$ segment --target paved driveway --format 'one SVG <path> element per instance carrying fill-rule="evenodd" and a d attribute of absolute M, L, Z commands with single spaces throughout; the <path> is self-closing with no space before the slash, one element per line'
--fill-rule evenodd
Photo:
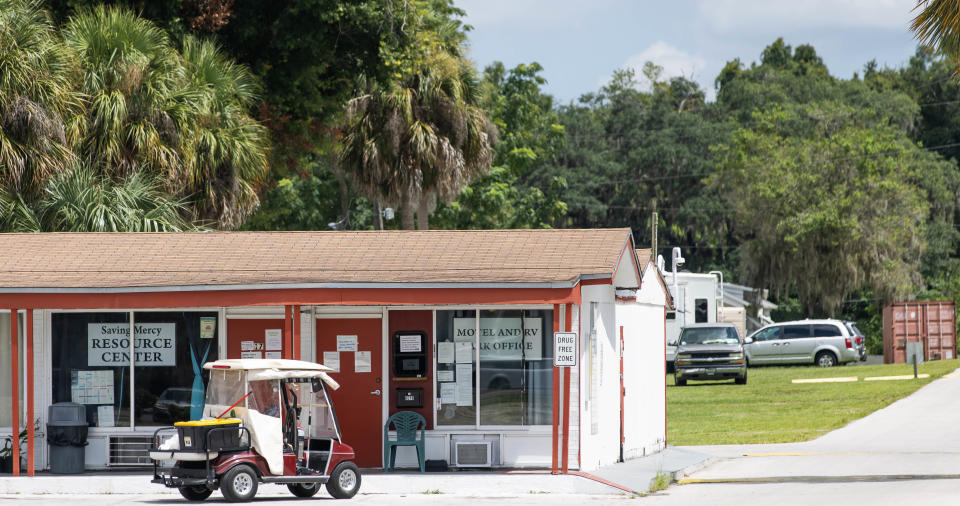
<path fill-rule="evenodd" d="M 686 447 L 692 450 L 716 456 L 720 460 L 692 474 L 665 492 L 649 499 L 652 504 L 684 504 L 695 498 L 709 497 L 712 504 L 756 504 L 769 499 L 771 504 L 812 504 L 814 500 L 823 500 L 822 504 L 841 504 L 840 498 L 849 495 L 856 503 L 897 504 L 910 497 L 939 497 L 939 492 L 960 491 L 960 376 L 949 375 L 922 388 L 910 396 L 810 442 L 785 444 Z M 933 499 L 924 503 L 940 503 Z"/>

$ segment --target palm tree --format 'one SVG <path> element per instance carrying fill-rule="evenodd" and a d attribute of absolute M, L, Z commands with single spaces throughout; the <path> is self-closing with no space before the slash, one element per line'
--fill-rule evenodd
<path fill-rule="evenodd" d="M 70 144 L 77 140 L 78 119 L 82 104 L 74 90 L 74 82 L 77 76 L 76 59 L 69 49 L 61 43 L 40 0 L 0 0 L 0 189 L 3 193 L 29 199 L 39 195 L 47 180 L 68 166 L 72 158 Z"/>
<path fill-rule="evenodd" d="M 363 83 L 367 92 L 349 101 L 347 109 L 344 144 L 341 160 L 361 192 L 379 204 L 400 205 L 402 228 L 413 229 L 415 216 L 419 229 L 428 229 L 428 216 L 438 199 L 451 202 L 472 178 L 489 170 L 493 153 L 492 145 L 496 142 L 496 131 L 479 106 L 480 100 L 476 74 L 469 62 L 445 52 L 438 52 L 430 55 L 417 72 L 388 87 L 383 87 L 374 83 Z"/>
<path fill-rule="evenodd" d="M 185 189 L 199 218 L 216 221 L 223 228 L 236 228 L 260 204 L 253 184 L 265 178 L 268 167 L 268 131 L 246 113 L 257 100 L 257 87 L 254 77 L 246 67 L 231 62 L 214 43 L 189 37 L 184 40 L 181 52 L 190 90 L 177 98 L 189 101 L 196 107 L 194 118 L 184 126 L 182 138 L 183 165 L 175 180 L 186 182 Z M 184 109 L 192 104 L 183 104 Z"/>
<path fill-rule="evenodd" d="M 79 54 L 83 73 L 81 88 L 86 100 L 86 123 L 79 154 L 82 159 L 111 177 L 124 179 L 144 169 L 161 174 L 174 174 L 180 162 L 178 150 L 179 132 L 192 115 L 174 97 L 183 88 L 183 68 L 165 33 L 153 24 L 124 9 L 100 6 L 96 8 L 82 11 L 70 18 L 63 31 L 64 42 Z"/>
<path fill-rule="evenodd" d="M 86 126 L 80 148 L 80 157 L 100 173 L 116 181 L 144 171 L 159 178 L 169 194 L 185 199 L 194 218 L 215 223 L 218 228 L 236 228 L 259 204 L 254 188 L 267 172 L 267 131 L 247 114 L 256 99 L 254 79 L 247 68 L 231 63 L 214 44 L 187 37 L 178 53 L 162 29 L 124 9 L 100 6 L 74 15 L 64 29 L 65 43 L 79 53 L 83 74 L 82 90 L 87 98 Z"/>
<path fill-rule="evenodd" d="M 182 201 L 172 198 L 165 192 L 162 181 L 147 173 L 139 172 L 119 184 L 97 173 L 93 168 L 77 161 L 72 167 L 50 179 L 41 199 L 28 203 L 18 196 L 0 189 L 0 230 L 19 232 L 41 232 L 62 231 L 85 232 L 164 232 L 203 230 L 206 228 L 188 219 L 187 205 Z"/>
<path fill-rule="evenodd" d="M 921 44 L 927 45 L 938 48 L 941 52 L 955 61 L 960 60 L 960 4 L 954 0 L 918 0 L 914 10 L 921 10 L 913 20 L 910 27 Z"/>

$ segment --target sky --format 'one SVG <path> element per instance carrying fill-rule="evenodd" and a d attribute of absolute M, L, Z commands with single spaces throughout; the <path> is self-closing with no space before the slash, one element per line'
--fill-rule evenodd
<path fill-rule="evenodd" d="M 726 62 L 738 57 L 745 64 L 759 60 L 762 49 L 781 36 L 791 46 L 811 44 L 835 77 L 848 78 L 862 70 L 865 63 L 875 58 L 881 66 L 897 67 L 906 63 L 916 50 L 916 42 L 908 28 L 917 0 L 671 0 L 664 2 L 633 0 L 454 0 L 467 13 L 464 22 L 474 27 L 469 33 L 469 56 L 481 70 L 493 61 L 501 61 L 509 68 L 521 63 L 539 62 L 544 68 L 545 91 L 555 96 L 558 104 L 566 104 L 606 83 L 614 70 L 629 67 L 640 69 L 647 60 L 664 67 L 664 77 L 683 76 L 698 81 L 711 101 L 715 95 L 713 81 Z"/>

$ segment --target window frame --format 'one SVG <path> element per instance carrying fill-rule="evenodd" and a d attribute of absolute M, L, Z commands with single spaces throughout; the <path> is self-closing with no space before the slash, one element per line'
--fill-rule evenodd
<path fill-rule="evenodd" d="M 783 325 L 783 330 L 781 334 L 783 340 L 805 339 L 812 337 L 812 328 L 811 324 L 803 323 L 805 324 L 787 324 Z M 787 336 L 787 327 L 806 327 L 807 331 L 805 336 Z"/>
<path fill-rule="evenodd" d="M 134 316 L 135 312 L 206 312 L 217 313 L 217 332 L 215 336 L 218 358 L 226 355 L 226 307 L 188 307 L 186 308 L 169 308 L 103 309 L 97 308 L 75 309 L 52 309 L 43 311 L 44 337 L 43 344 L 45 348 L 44 353 L 45 377 L 52 379 L 53 369 L 53 355 L 50 350 L 53 340 L 52 321 L 55 314 L 121 313 L 128 314 L 131 333 L 136 322 Z M 131 412 L 129 425 L 108 427 L 92 426 L 88 428 L 89 434 L 94 435 L 154 433 L 157 426 L 136 426 L 134 417 L 135 403 L 135 361 L 131 360 L 128 366 L 129 378 L 126 382 L 128 400 Z M 45 393 L 48 406 L 53 404 L 52 381 L 47 388 Z M 130 342 L 130 356 L 133 357 L 133 340 Z"/>

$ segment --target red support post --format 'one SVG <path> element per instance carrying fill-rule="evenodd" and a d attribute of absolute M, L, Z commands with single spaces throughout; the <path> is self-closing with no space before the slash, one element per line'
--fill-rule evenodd
<path fill-rule="evenodd" d="M 300 359 L 301 341 L 301 306 L 296 304 L 293 308 L 293 351 L 292 358 L 298 360 Z"/>
<path fill-rule="evenodd" d="M 290 305 L 285 305 L 284 310 L 284 326 L 283 328 L 282 357 L 286 359 L 292 358 L 292 331 L 291 327 L 292 313 Z"/>
<path fill-rule="evenodd" d="M 560 386 L 559 375 L 559 368 L 554 366 L 552 370 L 552 390 L 553 394 L 552 411 L 552 461 L 551 470 L 552 474 L 558 474 L 558 447 L 559 433 L 558 435 L 560 410 L 559 401 Z M 554 304 L 553 313 L 553 332 L 559 331 L 560 323 L 560 304 Z"/>
<path fill-rule="evenodd" d="M 26 329 L 25 333 L 26 351 L 26 379 L 27 383 L 26 402 L 26 419 L 28 424 L 27 431 L 27 472 L 30 477 L 35 476 L 35 429 L 33 421 L 34 419 L 34 367 L 33 344 L 33 309 L 27 309 L 25 323 Z"/>
<path fill-rule="evenodd" d="M 570 414 L 571 368 L 566 366 L 563 381 L 564 403 L 562 407 L 564 425 L 562 432 L 562 474 L 568 474 L 569 470 L 569 442 Z M 568 332 L 572 331 L 572 304 L 566 304 L 564 330 Z"/>
<path fill-rule="evenodd" d="M 20 476 L 19 439 L 19 434 L 20 430 L 19 425 L 19 382 L 18 371 L 19 367 L 18 358 L 19 354 L 18 347 L 18 310 L 12 307 L 10 312 L 11 324 L 11 332 L 10 336 L 11 342 L 11 369 L 12 373 L 11 392 L 11 411 L 12 437 L 13 441 L 12 450 L 12 468 L 13 476 Z"/>

